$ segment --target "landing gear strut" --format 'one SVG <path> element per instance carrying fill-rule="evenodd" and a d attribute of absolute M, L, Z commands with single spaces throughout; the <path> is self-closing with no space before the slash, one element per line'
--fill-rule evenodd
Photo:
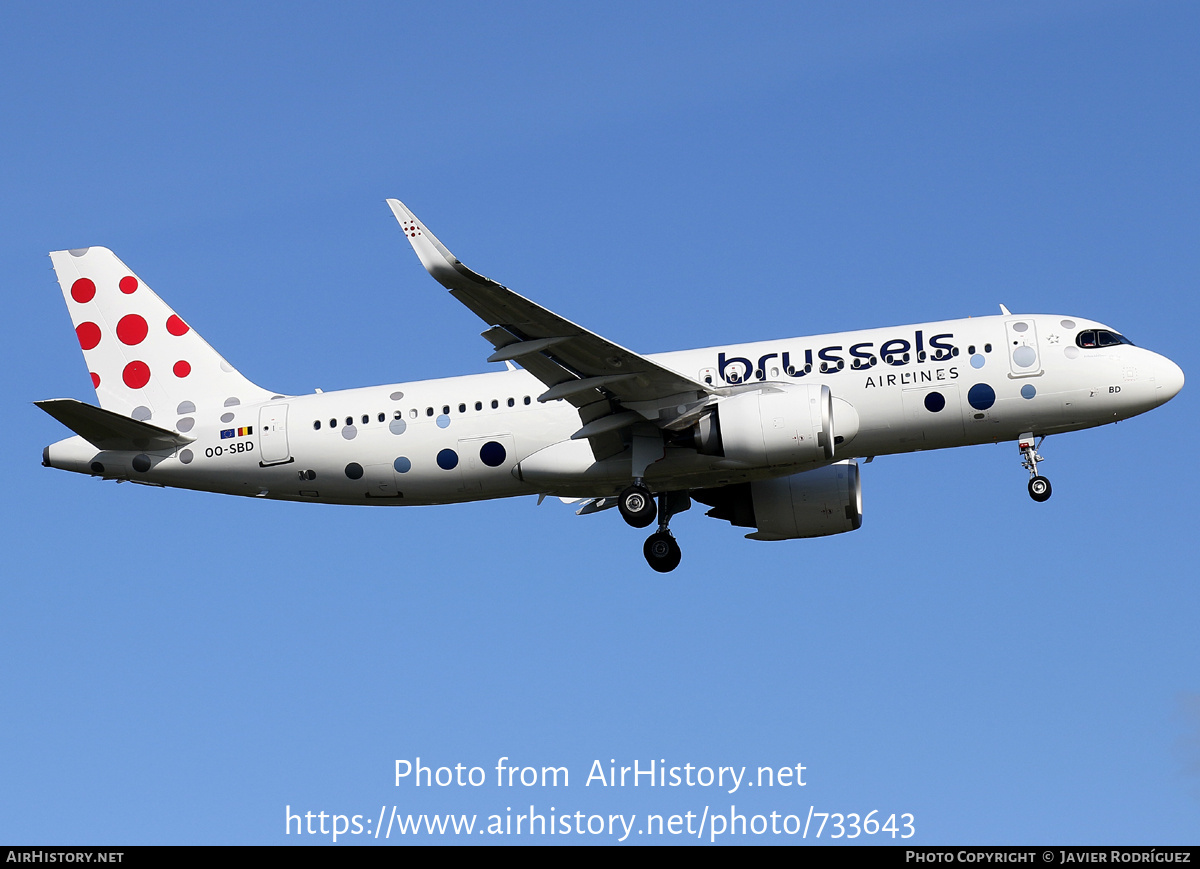
<path fill-rule="evenodd" d="M 668 527 L 671 516 L 690 508 L 691 499 L 686 492 L 663 493 L 659 497 L 658 513 L 659 521 L 658 530 L 647 539 L 643 548 L 644 555 L 651 568 L 660 573 L 666 573 L 675 569 L 681 561 L 681 549 Z"/>
<path fill-rule="evenodd" d="M 1044 437 L 1037 439 L 1036 444 L 1033 433 L 1027 433 L 1020 436 L 1018 443 L 1021 454 L 1023 458 L 1022 465 L 1030 474 L 1028 489 L 1031 498 L 1038 502 L 1043 502 L 1049 499 L 1052 493 L 1050 481 L 1046 478 L 1039 475 L 1037 465 L 1039 461 L 1044 461 L 1043 457 L 1038 454 L 1037 449 Z"/>

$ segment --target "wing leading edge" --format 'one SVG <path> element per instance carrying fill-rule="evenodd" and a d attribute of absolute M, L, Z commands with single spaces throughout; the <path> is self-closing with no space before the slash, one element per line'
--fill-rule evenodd
<path fill-rule="evenodd" d="M 573 437 L 588 438 L 598 459 L 625 448 L 619 432 L 641 422 L 650 423 L 660 428 L 676 430 L 689 426 L 711 402 L 716 390 L 605 339 L 464 266 L 399 200 L 389 198 L 388 203 L 414 251 L 431 276 L 491 327 L 481 333 L 496 349 L 487 361 L 515 361 L 549 387 L 537 400 L 542 401 L 565 400 L 578 408 L 583 426 Z"/>

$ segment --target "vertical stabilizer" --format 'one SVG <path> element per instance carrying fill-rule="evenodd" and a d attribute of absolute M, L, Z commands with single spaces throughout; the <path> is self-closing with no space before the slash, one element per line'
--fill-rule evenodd
<path fill-rule="evenodd" d="M 244 378 L 107 248 L 93 247 L 50 254 L 101 408 L 136 419 L 183 431 L 191 428 L 196 411 L 206 415 L 217 408 L 270 399 L 271 394 Z"/>

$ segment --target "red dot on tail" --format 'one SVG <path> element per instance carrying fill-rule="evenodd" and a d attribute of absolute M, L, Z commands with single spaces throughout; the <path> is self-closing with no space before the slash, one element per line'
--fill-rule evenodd
<path fill-rule="evenodd" d="M 139 283 L 135 277 L 131 276 L 125 276 L 119 282 L 119 287 L 122 293 L 127 294 L 131 294 L 137 290 Z"/>
<path fill-rule="evenodd" d="M 166 328 L 171 335 L 177 336 L 181 336 L 189 331 L 189 326 L 176 315 L 172 314 L 168 319 L 166 323 Z"/>
<path fill-rule="evenodd" d="M 131 314 L 124 317 L 118 322 L 116 332 L 121 342 L 127 345 L 135 345 L 141 343 L 146 337 L 148 333 L 148 326 L 144 318 L 136 314 Z"/>
<path fill-rule="evenodd" d="M 79 303 L 85 303 L 91 300 L 94 296 L 96 291 L 96 287 L 93 281 L 87 278 L 82 278 L 77 280 L 72 284 L 71 291 L 71 295 L 74 300 Z"/>
<path fill-rule="evenodd" d="M 191 366 L 186 360 L 181 360 L 176 362 L 172 369 L 176 377 L 181 378 L 187 377 L 191 371 Z"/>
<path fill-rule="evenodd" d="M 148 382 L 150 378 L 150 370 L 148 365 L 141 361 L 136 360 L 127 364 L 123 371 L 123 379 L 126 385 L 132 389 L 139 389 L 145 386 Z"/>
<path fill-rule="evenodd" d="M 102 335 L 101 331 L 98 325 L 93 322 L 88 321 L 80 324 L 76 329 L 78 339 L 83 350 L 90 350 L 97 346 L 101 339 Z"/>
<path fill-rule="evenodd" d="M 98 374 L 93 372 L 90 374 L 94 389 L 99 387 L 100 383 L 100 378 Z"/>

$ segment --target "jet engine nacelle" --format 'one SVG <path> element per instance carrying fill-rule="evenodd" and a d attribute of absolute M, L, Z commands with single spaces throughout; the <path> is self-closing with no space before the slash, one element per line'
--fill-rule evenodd
<path fill-rule="evenodd" d="M 694 498 L 713 507 L 706 515 L 729 521 L 736 526 L 757 528 L 756 532 L 746 535 L 751 540 L 778 540 L 825 536 L 859 529 L 862 523 L 861 483 L 857 463 L 851 459 L 824 467 L 788 476 L 692 493 Z"/>
<path fill-rule="evenodd" d="M 753 466 L 771 466 L 806 463 L 832 459 L 834 455 L 833 400 L 827 385 L 772 383 L 723 398 L 717 403 L 715 412 L 697 423 L 695 437 L 697 447 L 702 454 L 718 455 Z"/>

